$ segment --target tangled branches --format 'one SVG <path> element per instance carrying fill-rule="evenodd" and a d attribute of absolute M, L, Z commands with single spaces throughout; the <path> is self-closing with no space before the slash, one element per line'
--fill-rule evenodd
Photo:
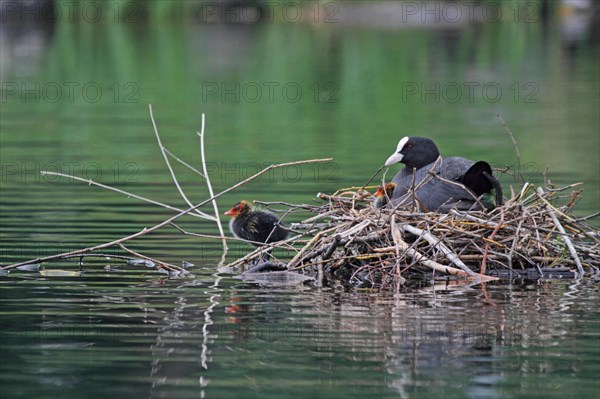
<path fill-rule="evenodd" d="M 551 271 L 566 271 L 568 276 L 582 275 L 586 272 L 597 272 L 600 265 L 600 235 L 586 220 L 598 215 L 577 219 L 571 211 L 582 190 L 563 195 L 566 191 L 576 188 L 578 183 L 558 189 L 550 187 L 543 189 L 526 183 L 523 188 L 503 205 L 490 212 L 461 212 L 453 209 L 448 213 L 428 213 L 414 212 L 407 208 L 389 209 L 375 209 L 371 204 L 372 196 L 362 189 L 341 190 L 331 195 L 317 194 L 326 203 L 320 207 L 296 206 L 303 207 L 314 215 L 300 223 L 291 224 L 291 228 L 299 234 L 283 242 L 271 244 L 271 246 L 293 251 L 293 256 L 286 263 L 286 269 L 320 277 L 341 279 L 356 287 L 392 287 L 424 275 L 424 270 L 451 275 L 472 281 L 486 281 L 500 277 L 519 278 L 521 272 L 535 270 L 538 278 Z M 257 250 L 228 266 L 236 266 L 257 258 L 263 248 Z"/>

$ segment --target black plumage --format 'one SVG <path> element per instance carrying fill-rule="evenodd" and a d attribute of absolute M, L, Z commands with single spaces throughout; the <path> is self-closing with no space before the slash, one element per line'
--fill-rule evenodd
<path fill-rule="evenodd" d="M 224 214 L 232 216 L 229 226 L 233 234 L 237 237 L 246 240 L 251 241 L 253 245 L 260 246 L 265 243 L 270 243 L 283 240 L 287 237 L 288 232 L 280 221 L 278 217 L 271 213 L 266 211 L 253 209 L 252 205 L 245 201 L 241 201 Z"/>
<path fill-rule="evenodd" d="M 453 208 L 464 210 L 478 210 L 491 209 L 502 204 L 502 191 L 499 181 L 493 176 L 490 165 L 484 161 L 475 162 L 461 157 L 442 158 L 436 145 L 431 139 L 419 137 L 406 137 L 400 140 L 396 152 L 389 157 L 384 165 L 388 166 L 399 162 L 405 165 L 392 180 L 397 186 L 392 195 L 392 205 L 416 203 L 422 211 L 448 211 Z M 485 198 L 485 194 L 490 194 L 493 189 L 497 193 L 494 202 Z M 415 191 L 411 192 L 414 185 Z"/>

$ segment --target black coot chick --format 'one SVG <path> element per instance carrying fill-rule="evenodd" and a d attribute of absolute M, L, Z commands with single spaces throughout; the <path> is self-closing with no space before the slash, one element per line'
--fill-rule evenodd
<path fill-rule="evenodd" d="M 388 183 L 383 186 L 379 186 L 374 194 L 375 199 L 373 201 L 373 205 L 375 209 L 380 209 L 387 205 L 391 199 L 394 191 L 396 187 L 396 183 Z"/>
<path fill-rule="evenodd" d="M 288 231 L 284 228 L 278 217 L 271 213 L 266 211 L 253 209 L 252 205 L 245 201 L 241 201 L 232 207 L 232 208 L 224 214 L 232 217 L 229 225 L 230 229 L 235 236 L 245 240 L 252 241 L 252 244 L 258 247 L 265 243 L 270 243 L 283 240 L 288 236 Z"/>
<path fill-rule="evenodd" d="M 493 176 L 490 165 L 484 161 L 475 162 L 461 157 L 441 158 L 438 148 L 431 139 L 420 137 L 405 137 L 399 141 L 396 152 L 389 157 L 384 165 L 388 166 L 398 163 L 402 163 L 406 166 L 398 172 L 392 181 L 397 186 L 392 195 L 392 204 L 409 203 L 415 200 L 422 211 L 439 211 L 446 212 L 453 208 L 464 210 L 488 210 L 503 204 L 502 189 L 498 180 Z M 487 197 L 493 190 L 495 191 L 495 198 L 490 201 Z M 413 185 L 417 188 L 415 194 L 409 193 Z"/>

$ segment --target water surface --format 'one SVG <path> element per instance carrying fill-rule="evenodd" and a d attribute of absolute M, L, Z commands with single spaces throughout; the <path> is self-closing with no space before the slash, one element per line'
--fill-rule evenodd
<path fill-rule="evenodd" d="M 25 36 L 14 35 L 7 51 L 14 56 L 2 67 L 2 83 L 40 85 L 39 95 L 7 92 L 0 111 L 1 165 L 0 216 L 1 262 L 5 264 L 97 244 L 139 231 L 172 215 L 170 211 L 80 183 L 40 175 L 41 169 L 72 173 L 180 207 L 185 206 L 173 186 L 153 135 L 146 104 L 152 103 L 164 144 L 181 158 L 200 167 L 198 132 L 201 112 L 207 114 L 207 151 L 215 191 L 223 190 L 270 163 L 333 156 L 334 162 L 279 170 L 221 198 L 221 212 L 240 199 L 312 202 L 316 193 L 364 183 L 394 149 L 399 138 L 408 134 L 434 137 L 444 154 L 486 159 L 498 167 L 517 165 L 513 145 L 495 115 L 502 114 L 519 141 L 522 173 L 528 181 L 541 182 L 543 169 L 557 185 L 583 181 L 586 189 L 576 211 L 583 215 L 599 210 L 598 53 L 593 43 L 583 42 L 574 50 L 565 47 L 557 30 L 537 24 L 490 24 L 439 31 L 269 24 L 241 25 L 57 24 L 30 56 L 22 57 Z M 393 294 L 328 287 L 263 287 L 215 271 L 220 258 L 220 242 L 182 236 L 170 227 L 131 243 L 131 248 L 172 263 L 193 262 L 194 278 L 170 278 L 155 271 L 105 259 L 85 260 L 83 276 L 42 278 L 35 272 L 18 271 L 1 278 L 1 397 L 259 397 L 383 397 L 426 398 L 599 397 L 600 349 L 597 281 L 557 281 L 523 285 L 429 286 Z M 208 194 L 199 177 L 177 164 L 176 172 L 194 203 Z M 69 84 L 103 89 L 100 97 L 76 89 L 72 100 L 64 93 L 54 102 L 49 90 Z M 499 97 L 477 90 L 472 98 L 451 91 L 474 84 L 503 90 Z M 217 233 L 212 223 L 190 218 L 180 224 L 196 232 Z M 60 262 L 43 266 L 77 271 L 76 262 Z M 501 177 L 508 192 L 522 183 L 508 175 Z M 250 248 L 234 244 L 229 259 L 244 255 Z"/>

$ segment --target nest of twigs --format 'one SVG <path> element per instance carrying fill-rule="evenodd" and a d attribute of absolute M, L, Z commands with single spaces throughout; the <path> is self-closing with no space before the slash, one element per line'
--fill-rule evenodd
<path fill-rule="evenodd" d="M 600 266 L 600 236 L 597 229 L 587 222 L 596 215 L 580 218 L 574 216 L 572 209 L 582 190 L 575 190 L 576 184 L 561 188 L 538 188 L 526 183 L 521 191 L 515 194 L 502 206 L 488 212 L 464 212 L 453 210 L 448 213 L 422 213 L 407 206 L 391 209 L 375 209 L 371 204 L 372 196 L 362 189 L 344 189 L 331 195 L 321 194 L 317 196 L 327 203 L 319 207 L 300 205 L 296 206 L 315 214 L 301 223 L 294 223 L 290 226 L 298 235 L 271 246 L 288 250 L 293 249 L 292 258 L 284 263 L 287 269 L 314 276 L 320 282 L 333 278 L 344 281 L 355 287 L 392 287 L 420 277 L 440 276 L 483 281 L 498 278 L 541 278 L 548 277 L 571 278 L 589 273 L 597 274 Z M 260 254 L 260 249 L 233 264 L 244 263 Z"/>

